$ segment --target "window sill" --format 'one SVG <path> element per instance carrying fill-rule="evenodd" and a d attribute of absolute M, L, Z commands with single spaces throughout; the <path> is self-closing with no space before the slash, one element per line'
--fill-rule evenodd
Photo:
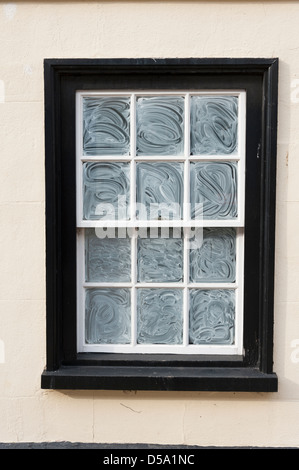
<path fill-rule="evenodd" d="M 41 385 L 43 389 L 98 390 L 140 390 L 181 391 L 216 391 L 239 392 L 276 392 L 278 387 L 278 381 L 275 373 L 265 374 L 254 368 L 200 368 L 190 367 L 186 368 L 180 367 L 120 367 L 70 366 L 63 366 L 57 371 L 43 371 Z"/>

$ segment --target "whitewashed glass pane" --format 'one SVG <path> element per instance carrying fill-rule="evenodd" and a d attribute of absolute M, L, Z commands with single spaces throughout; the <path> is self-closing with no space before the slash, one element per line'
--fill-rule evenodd
<path fill-rule="evenodd" d="M 130 289 L 102 288 L 100 289 L 87 289 L 86 294 L 86 343 L 95 344 L 126 344 L 130 343 L 131 335 L 131 300 Z"/>
<path fill-rule="evenodd" d="M 190 167 L 190 184 L 191 214 L 193 219 L 234 219 L 238 217 L 237 196 L 237 162 L 217 161 L 219 162 L 191 162 Z"/>
<path fill-rule="evenodd" d="M 173 96 L 158 96 L 154 97 L 139 97 L 137 100 L 136 112 L 137 118 L 137 155 L 170 155 L 175 156 L 183 154 L 184 146 L 184 98 Z"/>
<path fill-rule="evenodd" d="M 235 229 L 229 228 L 203 228 L 203 240 L 200 246 L 193 248 L 191 243 L 190 256 L 190 282 L 234 282 L 236 274 L 236 234 Z"/>
<path fill-rule="evenodd" d="M 125 219 L 129 218 L 130 182 L 130 164 L 122 162 L 107 163 L 105 162 L 88 162 L 83 164 L 83 216 L 85 220 L 90 220 L 107 219 L 105 220 Z"/>
<path fill-rule="evenodd" d="M 138 282 L 181 282 L 183 279 L 183 242 L 182 238 L 173 238 L 173 234 L 172 230 L 169 230 L 169 237 L 164 239 L 162 235 L 158 238 L 152 238 L 149 233 L 147 238 L 138 238 L 137 254 Z"/>
<path fill-rule="evenodd" d="M 130 147 L 130 97 L 87 97 L 83 99 L 83 151 L 84 155 L 94 156 L 107 155 L 128 155 Z"/>
<path fill-rule="evenodd" d="M 131 278 L 131 243 L 129 238 L 99 238 L 97 235 L 97 229 L 91 228 L 85 230 L 85 280 L 88 282 L 130 282 Z"/>
<path fill-rule="evenodd" d="M 147 289 L 137 289 L 137 328 L 138 336 L 137 340 L 138 344 L 182 344 L 183 334 L 183 294 L 181 289 Z"/>
<path fill-rule="evenodd" d="M 141 219 L 167 220 L 174 219 L 181 219 L 183 214 L 183 163 L 174 162 L 170 163 L 166 162 L 157 162 L 153 163 L 141 162 L 137 164 L 137 186 L 136 191 L 138 218 Z"/>
<path fill-rule="evenodd" d="M 191 344 L 216 344 L 221 345 L 234 344 L 235 316 L 235 292 L 232 290 L 216 289 L 202 290 L 190 289 L 189 331 L 189 339 Z"/>
<path fill-rule="evenodd" d="M 191 138 L 191 155 L 225 155 L 237 153 L 238 139 L 238 98 L 231 96 L 191 96 L 191 120 L 190 124 Z"/>

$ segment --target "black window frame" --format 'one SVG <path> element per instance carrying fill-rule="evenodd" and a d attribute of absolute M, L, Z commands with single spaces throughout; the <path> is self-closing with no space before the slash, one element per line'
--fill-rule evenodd
<path fill-rule="evenodd" d="M 273 371 L 273 334 L 276 169 L 277 112 L 278 96 L 278 59 L 206 59 L 44 59 L 45 110 L 46 233 L 46 347 L 47 363 L 41 378 L 41 388 L 46 389 L 63 389 L 134 390 L 275 392 L 278 388 L 278 377 Z M 245 89 L 247 93 L 246 150 L 245 242 L 244 321 L 244 354 L 240 356 L 201 356 L 77 353 L 76 341 L 76 153 L 75 94 L 77 90 L 114 89 L 185 89 Z"/>

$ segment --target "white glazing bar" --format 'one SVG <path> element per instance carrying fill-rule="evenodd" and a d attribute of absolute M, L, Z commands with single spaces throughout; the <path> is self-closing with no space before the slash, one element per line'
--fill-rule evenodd
<path fill-rule="evenodd" d="M 76 158 L 76 212 L 77 226 L 80 225 L 83 218 L 83 184 L 82 177 L 83 179 L 82 170 L 82 166 L 81 159 L 83 152 L 83 98 L 78 92 L 76 95 Z"/>
<path fill-rule="evenodd" d="M 165 161 L 170 162 L 184 162 L 185 160 L 184 156 L 167 156 L 169 155 L 161 156 L 156 155 L 154 156 L 147 156 L 143 155 L 141 156 L 137 156 L 136 155 L 135 160 L 139 162 L 139 161 L 148 162 L 148 161 L 155 162 Z"/>
<path fill-rule="evenodd" d="M 79 93 L 77 91 L 76 96 L 76 149 L 77 155 L 79 158 L 83 157 L 83 96 Z"/>
<path fill-rule="evenodd" d="M 243 312 L 244 278 L 244 229 L 241 228 L 237 230 L 236 238 L 237 236 L 236 245 L 236 280 L 238 288 L 236 290 L 235 307 L 236 311 L 235 320 L 235 344 L 238 349 L 238 353 L 241 354 L 243 353 Z"/>
<path fill-rule="evenodd" d="M 190 191 L 189 162 L 188 158 L 190 154 L 190 121 L 189 117 L 190 111 L 190 95 L 188 92 L 185 97 L 185 129 L 184 127 L 185 135 L 185 152 L 184 175 L 184 197 L 183 218 L 184 222 L 190 221 Z"/>
<path fill-rule="evenodd" d="M 131 238 L 131 280 L 132 284 L 131 293 L 131 345 L 135 346 L 137 343 L 137 311 L 136 294 L 137 272 L 137 238 L 138 234 L 137 231 L 134 231 Z"/>
<path fill-rule="evenodd" d="M 243 354 L 243 333 L 244 323 L 243 319 L 244 309 L 243 303 L 244 289 L 244 228 L 241 227 L 245 224 L 245 187 L 246 155 L 246 91 L 240 93 L 239 98 L 238 134 L 239 144 L 238 152 L 240 159 L 238 163 L 238 210 L 239 212 L 238 217 L 242 226 L 236 230 L 236 284 L 238 285 L 235 296 L 235 307 L 236 311 L 235 322 L 235 342 L 239 354 Z"/>
<path fill-rule="evenodd" d="M 82 352 L 102 352 L 119 353 L 162 354 L 181 354 L 224 355 L 235 355 L 239 354 L 237 348 L 233 345 L 187 345 L 189 346 L 181 345 L 162 345 L 158 344 L 150 345 L 135 345 L 137 346 L 127 345 L 105 344 L 101 345 L 97 344 L 85 344 Z"/>
<path fill-rule="evenodd" d="M 185 231 L 184 236 L 184 289 L 183 314 L 184 316 L 183 343 L 186 347 L 189 343 L 189 290 L 188 286 L 189 280 L 189 258 L 190 252 L 189 247 L 190 249 L 189 242 L 189 231 Z"/>
<path fill-rule="evenodd" d="M 104 91 L 92 90 L 88 91 L 84 90 L 78 90 L 77 93 L 85 97 L 116 96 L 130 97 L 133 94 L 130 92 L 126 92 L 122 90 L 117 91 L 113 89 Z M 226 90 L 228 89 L 207 90 L 201 89 L 203 90 L 188 90 L 189 95 L 203 95 L 208 97 L 211 96 L 220 95 L 237 96 L 244 91 L 239 89 Z M 150 96 L 168 95 L 179 96 L 183 96 L 188 92 L 180 91 L 173 91 L 175 90 L 167 91 L 160 91 L 146 90 L 146 89 L 141 92 L 135 90 L 135 94 L 137 97 L 141 97 L 145 95 Z"/>
<path fill-rule="evenodd" d="M 84 288 L 115 288 L 113 287 L 122 288 L 130 288 L 134 285 L 132 283 L 126 282 L 84 282 L 83 285 Z"/>
<path fill-rule="evenodd" d="M 238 202 L 239 218 L 241 225 L 245 225 L 245 174 L 246 164 L 245 166 L 246 158 L 246 92 L 242 92 L 239 97 L 239 117 L 238 115 L 239 125 L 238 130 L 239 148 L 238 150 L 240 159 L 238 165 L 238 195 L 239 193 Z"/>
<path fill-rule="evenodd" d="M 152 227 L 157 228 L 167 227 L 171 228 L 174 227 L 178 228 L 215 227 L 243 227 L 243 224 L 237 219 L 226 219 L 220 220 L 212 219 L 214 220 L 205 219 L 203 220 L 199 219 L 186 221 L 182 220 L 137 220 L 133 221 L 119 220 L 105 220 L 84 220 L 79 222 L 78 227 L 100 227 L 105 228 L 109 227 L 114 228 L 148 228 Z"/>
<path fill-rule="evenodd" d="M 85 289 L 82 287 L 85 280 L 85 252 L 84 247 L 85 241 L 84 237 L 86 231 L 82 228 L 77 230 L 77 349 L 80 353 L 83 350 L 85 341 Z M 83 190 L 81 157 L 83 153 L 83 98 L 80 93 L 76 93 L 76 215 L 77 225 L 79 225 L 83 218 Z"/>
<path fill-rule="evenodd" d="M 199 155 L 191 155 L 189 160 L 192 161 L 196 161 L 207 162 L 216 160 L 217 161 L 234 161 L 238 162 L 240 159 L 241 158 L 237 155 L 232 154 L 230 155 L 209 155 L 208 157 Z"/>
<path fill-rule="evenodd" d="M 190 153 L 190 93 L 186 93 L 185 98 L 185 155 L 186 159 L 189 157 Z"/>
<path fill-rule="evenodd" d="M 131 221 L 136 221 L 136 165 L 134 160 L 136 155 L 136 97 L 133 93 L 131 97 L 130 120 L 130 147 L 131 159 L 130 188 L 130 217 Z"/>
<path fill-rule="evenodd" d="M 206 97 L 211 97 L 219 95 L 221 96 L 225 95 L 230 96 L 238 96 L 244 90 L 238 89 L 234 89 L 230 90 L 224 89 L 225 90 L 219 89 L 215 90 L 211 91 L 212 90 L 207 90 L 201 89 L 203 90 L 189 90 L 190 95 L 194 96 L 198 95 L 200 96 L 202 95 Z"/>
<path fill-rule="evenodd" d="M 89 156 L 83 156 L 81 157 L 81 161 L 82 163 L 89 162 L 101 162 L 99 161 L 105 162 L 109 161 L 110 162 L 119 162 L 117 161 L 124 162 L 129 162 L 131 161 L 131 157 L 129 156 L 107 156 L 103 155 L 97 156 L 93 156 L 87 155 Z"/>
<path fill-rule="evenodd" d="M 188 92 L 185 96 L 185 127 L 184 125 L 185 138 L 184 142 L 185 146 L 184 181 L 184 197 L 183 218 L 184 222 L 190 221 L 191 212 L 190 205 L 190 178 L 189 174 L 190 170 L 189 166 L 190 144 L 190 95 Z M 188 287 L 189 279 L 189 243 L 190 231 L 185 229 L 183 236 L 184 261 L 183 277 L 184 283 L 183 306 L 183 345 L 186 346 L 189 344 L 189 291 Z"/>
<path fill-rule="evenodd" d="M 83 288 L 104 288 L 109 287 L 130 288 L 135 286 L 136 289 L 141 288 L 151 288 L 184 289 L 186 283 L 170 282 L 163 282 L 159 283 L 157 282 L 137 283 L 137 284 L 122 282 L 83 282 Z M 202 283 L 189 283 L 188 286 L 190 288 L 205 289 L 231 289 L 236 290 L 240 285 L 236 283 Z M 189 250 L 185 250 L 186 252 L 186 257 L 188 257 L 187 252 Z M 187 273 L 187 266 L 186 271 Z M 185 271 L 184 274 L 185 277 Z"/>
<path fill-rule="evenodd" d="M 238 288 L 238 284 L 236 283 L 211 283 L 206 283 L 202 282 L 204 283 L 190 283 L 189 286 L 190 289 L 196 288 L 197 289 L 203 289 L 207 290 L 212 289 L 230 289 L 235 290 Z"/>
<path fill-rule="evenodd" d="M 182 283 L 172 282 L 160 282 L 162 283 L 154 282 L 141 282 L 137 284 L 136 283 L 136 288 L 156 288 L 173 289 L 171 288 L 178 289 L 182 289 L 184 288 L 184 284 L 181 282 Z"/>
<path fill-rule="evenodd" d="M 85 242 L 84 237 L 84 229 L 78 229 L 77 232 L 77 348 L 78 352 L 82 352 L 84 347 L 85 339 L 84 335 L 85 329 L 85 290 L 83 286 L 85 278 L 85 253 L 84 246 Z"/>
<path fill-rule="evenodd" d="M 78 90 L 77 94 L 78 93 L 84 96 L 85 97 L 102 97 L 107 96 L 111 97 L 116 96 L 129 97 L 131 96 L 131 92 L 118 91 L 112 90 L 101 91 L 93 90 L 95 91 Z"/>
<path fill-rule="evenodd" d="M 135 161 L 136 153 L 136 96 L 133 92 L 131 96 L 130 121 L 130 151 L 132 160 L 131 161 L 130 186 L 130 217 L 132 222 L 135 222 L 136 218 L 136 165 Z M 135 288 L 137 281 L 137 232 L 134 228 L 131 235 L 131 281 L 132 285 L 131 292 L 131 345 L 134 347 L 137 343 L 137 315 L 136 292 Z"/>

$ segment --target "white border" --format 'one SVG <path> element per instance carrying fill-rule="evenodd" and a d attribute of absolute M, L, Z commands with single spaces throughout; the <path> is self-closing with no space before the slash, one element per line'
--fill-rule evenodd
<path fill-rule="evenodd" d="M 156 354 L 184 354 L 241 355 L 243 351 L 243 312 L 244 268 L 244 216 L 245 194 L 246 108 L 246 92 L 238 90 L 196 91 L 165 92 L 141 91 L 131 93 L 110 91 L 102 92 L 93 92 L 77 91 L 76 96 L 76 157 L 77 189 L 77 245 L 78 249 L 77 260 L 77 346 L 78 352 L 106 352 Z M 131 282 L 125 283 L 85 283 L 85 250 L 84 231 L 85 227 L 126 227 L 130 228 L 147 227 L 180 227 L 185 229 L 193 227 L 236 227 L 236 283 L 189 283 L 189 269 L 188 230 L 184 230 L 184 278 L 182 283 L 137 283 L 137 232 L 131 237 Z M 199 95 L 211 96 L 226 95 L 239 97 L 238 153 L 230 155 L 214 155 L 190 156 L 190 125 L 189 120 L 185 118 L 185 130 L 184 155 L 178 157 L 156 156 L 152 157 L 136 156 L 135 151 L 136 145 L 136 129 L 132 124 L 135 120 L 135 114 L 136 96 L 153 96 L 162 95 L 185 96 L 185 115 L 189 116 L 190 96 Z M 184 200 L 183 219 L 171 221 L 144 221 L 135 219 L 136 197 L 135 190 L 131 184 L 130 203 L 131 221 L 91 221 L 83 220 L 83 205 L 82 166 L 85 161 L 108 161 L 131 162 L 130 179 L 135 182 L 136 168 L 136 161 L 179 161 L 184 163 Z M 188 206 L 184 203 L 189 202 L 189 167 L 190 161 L 214 161 L 217 160 L 234 161 L 238 162 L 238 218 L 231 220 L 191 220 L 186 210 Z M 122 96 L 131 97 L 130 155 L 124 156 L 83 156 L 83 127 L 82 122 L 83 98 L 88 96 Z M 131 289 L 131 310 L 132 314 L 131 329 L 131 344 L 125 345 L 113 345 L 85 344 L 85 289 L 100 287 L 126 287 Z M 182 345 L 137 345 L 137 318 L 136 289 L 141 288 L 155 288 L 165 288 L 182 289 L 184 302 L 183 314 L 184 320 Z M 190 288 L 211 289 L 234 289 L 236 294 L 235 307 L 235 343 L 231 345 L 188 345 L 189 327 L 189 292 Z"/>

